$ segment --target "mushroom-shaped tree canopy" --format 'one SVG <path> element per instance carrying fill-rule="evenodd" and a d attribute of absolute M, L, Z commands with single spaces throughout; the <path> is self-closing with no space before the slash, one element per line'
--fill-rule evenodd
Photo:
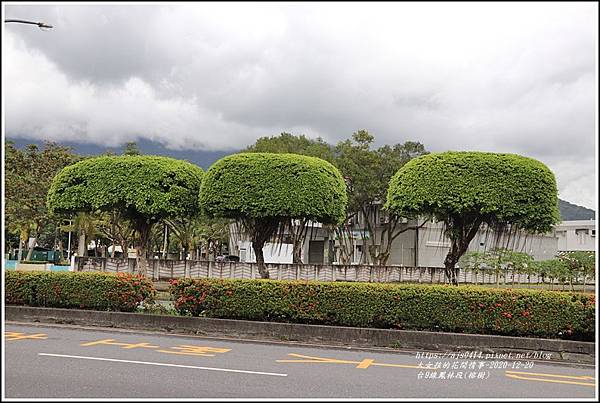
<path fill-rule="evenodd" d="M 197 166 L 188 162 L 166 157 L 133 155 L 131 156 L 105 156 L 86 159 L 66 167 L 55 176 L 47 196 L 47 203 L 50 211 L 60 213 L 92 212 L 101 211 L 117 211 L 130 220 L 139 235 L 138 256 L 141 262 L 140 269 L 145 275 L 146 266 L 145 255 L 148 238 L 153 225 L 163 218 L 192 216 L 200 213 L 197 202 L 203 175 L 203 170 Z"/>
<path fill-rule="evenodd" d="M 479 152 L 445 152 L 430 154 L 413 159 L 401 168 L 392 178 L 389 186 L 386 207 L 397 214 L 407 216 L 423 215 L 433 217 L 445 224 L 446 233 L 452 244 L 445 261 L 446 272 L 455 284 L 455 265 L 466 250 L 482 224 L 485 223 L 501 232 L 504 228 L 521 229 L 535 233 L 548 232 L 559 220 L 557 186 L 554 174 L 540 161 L 519 155 Z"/>
<path fill-rule="evenodd" d="M 332 164 L 319 158 L 293 154 L 253 153 L 241 153 L 224 157 L 211 166 L 205 174 L 200 195 L 200 204 L 204 213 L 211 217 L 225 217 L 241 221 L 252 238 L 253 246 L 262 277 L 269 276 L 264 269 L 264 261 L 262 250 L 264 244 L 275 232 L 281 223 L 291 218 L 305 218 L 326 224 L 340 223 L 344 219 L 347 197 L 345 183 L 340 173 Z"/>

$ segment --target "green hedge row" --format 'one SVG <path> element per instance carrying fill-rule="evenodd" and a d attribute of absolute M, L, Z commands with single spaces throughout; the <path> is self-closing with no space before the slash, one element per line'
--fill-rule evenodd
<path fill-rule="evenodd" d="M 440 331 L 568 339 L 594 341 L 595 316 L 595 296 L 579 293 L 532 290 L 505 290 L 480 287 L 457 287 L 441 285 L 402 285 L 363 283 L 330 283 L 264 280 L 177 279 L 171 281 L 170 289 L 177 311 L 183 315 L 204 316 L 222 318 L 364 327 Z"/>
<path fill-rule="evenodd" d="M 120 311 L 134 311 L 142 303 L 152 303 L 156 292 L 153 285 L 152 281 L 138 275 L 124 274 L 65 272 L 33 272 L 5 271 L 5 303 L 11 304 L 49 307 Z"/>

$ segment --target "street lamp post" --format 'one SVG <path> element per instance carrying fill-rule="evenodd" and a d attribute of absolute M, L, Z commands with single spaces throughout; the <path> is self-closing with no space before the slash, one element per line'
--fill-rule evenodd
<path fill-rule="evenodd" d="M 36 25 L 40 28 L 47 28 L 49 29 L 54 27 L 51 25 L 46 24 L 42 22 L 37 22 L 24 20 L 16 19 L 5 19 L 4 23 L 20 23 Z"/>

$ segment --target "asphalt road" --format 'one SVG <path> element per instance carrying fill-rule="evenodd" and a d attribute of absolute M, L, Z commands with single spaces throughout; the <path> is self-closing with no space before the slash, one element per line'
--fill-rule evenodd
<path fill-rule="evenodd" d="M 195 399 L 292 398 L 566 398 L 594 398 L 596 391 L 595 367 L 559 364 L 525 358 L 514 360 L 503 357 L 467 357 L 433 356 L 423 352 L 393 352 L 380 349 L 352 349 L 311 346 L 286 343 L 267 343 L 111 329 L 95 329 L 56 325 L 38 325 L 6 322 L 4 340 L 5 398 L 191 398 Z"/>

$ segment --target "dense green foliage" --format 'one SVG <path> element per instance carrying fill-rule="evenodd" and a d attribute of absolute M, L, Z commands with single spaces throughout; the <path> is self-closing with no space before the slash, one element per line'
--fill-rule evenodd
<path fill-rule="evenodd" d="M 238 219 L 246 217 L 255 218 L 281 217 L 306 218 L 324 223 L 337 223 L 343 220 L 347 199 L 344 182 L 338 170 L 331 164 L 319 158 L 290 154 L 254 153 L 243 153 L 224 157 L 211 166 L 205 175 L 200 194 L 200 203 L 203 209 L 210 217 L 222 217 Z"/>
<path fill-rule="evenodd" d="M 595 275 L 595 251 L 570 251 L 568 252 L 559 252 L 558 259 L 562 261 L 570 272 L 577 273 L 583 275 L 589 276 L 593 278 Z"/>
<path fill-rule="evenodd" d="M 151 281 L 141 276 L 120 273 L 116 275 L 105 273 L 53 272 L 33 272 L 5 271 L 5 303 L 10 304 L 63 308 L 73 308 L 99 310 L 124 311 L 134 311 L 142 303 L 152 303 L 156 292 Z"/>
<path fill-rule="evenodd" d="M 57 238 L 56 233 L 58 220 L 49 213 L 46 203 L 46 196 L 53 177 L 66 166 L 78 160 L 79 156 L 73 153 L 71 148 L 62 146 L 51 142 L 45 142 L 42 150 L 36 144 L 31 144 L 22 149 L 16 148 L 13 142 L 7 141 L 4 146 L 5 154 L 5 175 L 4 179 L 5 187 L 5 233 L 7 241 L 13 240 L 12 245 L 19 245 L 19 239 L 22 245 L 29 237 L 33 237 L 40 241 L 51 242 Z M 28 259 L 31 259 L 32 248 L 28 254 Z"/>
<path fill-rule="evenodd" d="M 367 236 L 368 252 L 364 256 L 368 262 L 375 264 L 385 264 L 389 258 L 392 241 L 406 230 L 413 228 L 400 223 L 400 217 L 381 212 L 381 201 L 385 200 L 389 180 L 406 162 L 415 157 L 427 153 L 423 145 L 417 142 L 408 141 L 392 145 L 385 145 L 376 149 L 372 147 L 376 138 L 366 130 L 357 130 L 350 139 L 340 141 L 334 146 L 324 142 L 321 138 L 309 139 L 302 135 L 296 136 L 284 132 L 277 136 L 259 138 L 255 144 L 244 151 L 251 152 L 291 153 L 318 157 L 329 161 L 339 170 L 347 184 L 348 203 L 344 222 L 335 227 L 335 236 L 339 243 L 339 253 L 338 260 L 347 264 L 352 260 L 354 249 L 353 231 L 360 230 L 364 233 L 375 234 L 375 228 L 379 226 L 379 237 Z M 294 246 L 294 263 L 300 263 L 303 227 L 306 222 L 302 221 L 298 225 L 290 228 Z M 362 228 L 358 225 L 356 218 L 360 213 Z"/>
<path fill-rule="evenodd" d="M 386 208 L 399 215 L 433 217 L 444 224 L 445 235 L 450 239 L 451 245 L 444 262 L 446 276 L 453 284 L 458 285 L 456 265 L 483 224 L 487 224 L 498 238 L 509 231 L 523 230 L 535 233 L 546 233 L 559 221 L 557 189 L 554 174 L 543 164 L 536 160 L 518 155 L 477 152 L 445 152 L 431 154 L 415 158 L 402 167 L 391 179 L 387 196 Z"/>
<path fill-rule="evenodd" d="M 572 252 L 560 252 L 556 258 L 543 261 L 537 261 L 532 263 L 532 270 L 538 273 L 544 277 L 553 280 L 557 280 L 563 285 L 568 282 L 572 289 L 574 283 L 581 281 L 585 287 L 589 280 L 595 278 L 595 252 L 585 251 L 574 251 Z"/>
<path fill-rule="evenodd" d="M 370 263 L 385 265 L 390 256 L 392 243 L 401 233 L 415 227 L 400 224 L 400 216 L 383 210 L 382 205 L 386 198 L 389 182 L 393 175 L 407 162 L 416 157 L 427 153 L 423 145 L 417 142 L 407 141 L 402 144 L 385 145 L 375 149 L 371 147 L 374 141 L 374 136 L 364 129 L 353 133 L 352 139 L 339 142 L 335 147 L 336 155 L 335 163 L 348 183 L 348 195 L 349 199 L 347 213 L 348 218 L 359 215 L 364 223 L 364 229 L 369 235 L 365 245 L 367 249 Z M 348 257 L 353 254 L 354 246 L 351 242 L 347 243 L 343 242 L 340 248 L 342 261 L 349 263 Z M 352 231 L 355 228 L 345 228 L 346 235 L 338 229 L 337 238 L 342 239 L 347 238 L 348 230 Z"/>
<path fill-rule="evenodd" d="M 165 217 L 194 215 L 197 211 L 197 199 L 203 175 L 202 169 L 188 162 L 165 157 L 151 156 L 109 156 L 86 159 L 63 169 L 55 178 L 48 193 L 48 205 L 52 210 L 60 212 L 95 211 L 123 211 L 127 217 L 136 219 L 141 216 L 147 219 L 158 220 Z"/>
<path fill-rule="evenodd" d="M 502 154 L 478 152 L 446 152 L 430 154 L 413 159 L 397 172 L 390 182 L 387 200 L 387 206 L 398 213 L 411 215 L 424 214 L 433 216 L 443 222 L 453 215 L 478 215 L 491 225 L 500 222 L 515 224 L 523 229 L 539 233 L 549 231 L 559 220 L 557 189 L 554 174 L 542 163 L 533 159 L 513 154 Z"/>
<path fill-rule="evenodd" d="M 333 147 L 319 137 L 315 139 L 310 139 L 303 135 L 296 136 L 289 133 L 283 132 L 279 136 L 267 137 L 261 137 L 252 145 L 242 151 L 246 152 L 273 153 L 283 154 L 288 153 L 311 156 L 323 159 L 335 165 L 335 160 Z"/>
<path fill-rule="evenodd" d="M 335 283 L 259 280 L 178 279 L 171 282 L 170 290 L 179 314 L 223 318 L 349 326 L 440 331 L 586 340 L 594 340 L 595 318 L 595 297 L 586 294 L 549 291 L 492 289 L 472 286 L 463 287 L 361 283 Z"/>
<path fill-rule="evenodd" d="M 140 273 L 145 274 L 147 267 L 146 261 L 147 247 L 152 236 L 153 226 L 161 220 L 173 217 L 193 217 L 199 215 L 198 199 L 203 173 L 202 169 L 188 162 L 165 157 L 133 155 L 106 156 L 87 159 L 66 167 L 55 177 L 49 190 L 47 203 L 50 210 L 61 213 L 94 212 L 106 212 L 117 213 L 130 222 L 137 235 L 137 256 L 140 261 L 138 268 Z"/>

